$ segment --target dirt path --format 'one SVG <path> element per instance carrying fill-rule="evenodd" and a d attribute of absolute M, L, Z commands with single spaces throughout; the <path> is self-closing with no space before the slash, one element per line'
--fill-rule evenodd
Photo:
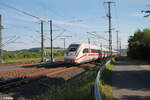
<path fill-rule="evenodd" d="M 128 61 L 129 60 L 125 57 L 121 57 L 119 61 L 117 63 L 113 69 L 112 76 L 112 82 L 113 94 L 114 100 L 150 100 L 150 70 L 147 69 L 145 65 L 138 65 L 132 62 Z"/>

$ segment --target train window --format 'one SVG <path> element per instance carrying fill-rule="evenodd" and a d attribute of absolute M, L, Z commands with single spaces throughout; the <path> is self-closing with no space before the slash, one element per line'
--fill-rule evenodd
<path fill-rule="evenodd" d="M 102 53 L 102 51 L 100 50 L 98 50 L 98 53 Z"/>
<path fill-rule="evenodd" d="M 95 53 L 95 50 L 93 49 L 91 49 L 91 53 Z"/>
<path fill-rule="evenodd" d="M 77 44 L 73 44 L 69 46 L 68 51 L 76 51 L 78 49 L 79 45 Z"/>
<path fill-rule="evenodd" d="M 101 50 L 91 49 L 91 52 L 94 53 L 101 53 Z"/>
<path fill-rule="evenodd" d="M 83 51 L 83 53 L 89 53 L 89 49 L 87 48 L 86 47 Z"/>

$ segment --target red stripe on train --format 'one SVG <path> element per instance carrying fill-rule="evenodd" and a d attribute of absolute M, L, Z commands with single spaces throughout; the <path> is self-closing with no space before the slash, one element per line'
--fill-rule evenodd
<path fill-rule="evenodd" d="M 95 56 L 102 55 L 106 55 L 104 54 L 88 54 L 89 57 L 90 56 Z M 80 57 L 75 59 L 75 60 L 79 60 L 84 57 L 87 56 L 87 54 L 84 54 L 84 55 Z"/>
<path fill-rule="evenodd" d="M 103 55 L 105 54 L 88 54 L 88 56 L 94 56 Z"/>
<path fill-rule="evenodd" d="M 80 57 L 75 59 L 76 60 L 78 60 L 88 55 L 86 54 L 84 54 L 84 55 Z"/>

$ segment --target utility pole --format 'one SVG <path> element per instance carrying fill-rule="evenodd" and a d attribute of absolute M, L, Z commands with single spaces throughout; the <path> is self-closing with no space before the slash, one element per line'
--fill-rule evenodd
<path fill-rule="evenodd" d="M 50 20 L 50 34 L 51 46 L 51 63 L 53 63 L 53 41 L 52 28 L 52 20 Z"/>
<path fill-rule="evenodd" d="M 2 25 L 2 21 L 1 14 L 0 15 L 0 63 L 4 62 L 3 61 L 3 57 L 2 44 L 2 27 L 3 29 Z"/>
<path fill-rule="evenodd" d="M 101 42 L 100 45 L 101 50 L 102 50 L 102 46 L 103 46 Z"/>
<path fill-rule="evenodd" d="M 65 49 L 65 42 L 66 42 L 64 37 L 64 51 Z"/>
<path fill-rule="evenodd" d="M 88 37 L 88 44 L 90 44 L 90 39 Z"/>
<path fill-rule="evenodd" d="M 65 38 L 60 38 L 64 40 L 64 51 L 66 48 L 66 38 L 73 37 L 71 36 L 61 36 Z"/>
<path fill-rule="evenodd" d="M 121 54 L 121 38 L 120 40 L 120 56 Z"/>
<path fill-rule="evenodd" d="M 117 36 L 116 39 L 117 37 L 117 51 L 119 51 L 118 48 L 118 31 L 119 33 L 118 29 L 116 32 Z"/>
<path fill-rule="evenodd" d="M 41 57 L 41 62 L 44 62 L 44 39 L 43 26 L 43 21 L 41 19 L 41 55 L 42 59 Z"/>
<path fill-rule="evenodd" d="M 112 2 L 108 1 L 110 2 L 103 2 L 108 4 L 108 16 L 107 14 L 109 25 L 109 31 L 108 29 L 109 35 L 109 50 L 111 54 L 111 60 L 112 58 L 112 34 L 111 21 L 111 17 L 112 19 L 111 14 L 111 4 L 116 2 Z"/>

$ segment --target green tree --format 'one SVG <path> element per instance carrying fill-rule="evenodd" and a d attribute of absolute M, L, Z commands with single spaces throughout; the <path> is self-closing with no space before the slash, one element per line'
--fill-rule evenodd
<path fill-rule="evenodd" d="M 127 53 L 129 57 L 137 59 L 150 59 L 150 29 L 145 29 L 142 31 L 139 29 L 135 32 L 134 36 L 130 36 L 129 40 L 128 41 L 129 45 L 128 46 L 128 51 Z"/>

